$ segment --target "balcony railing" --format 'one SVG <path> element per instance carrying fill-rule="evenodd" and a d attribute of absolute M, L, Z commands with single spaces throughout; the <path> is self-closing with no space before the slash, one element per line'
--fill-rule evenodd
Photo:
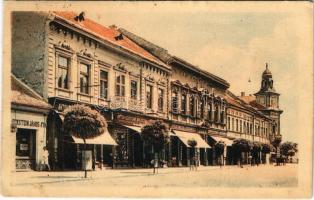
<path fill-rule="evenodd" d="M 110 99 L 110 107 L 113 109 L 124 109 L 139 112 L 143 112 L 144 110 L 141 101 L 138 99 L 131 98 L 120 96 L 115 96 Z"/>

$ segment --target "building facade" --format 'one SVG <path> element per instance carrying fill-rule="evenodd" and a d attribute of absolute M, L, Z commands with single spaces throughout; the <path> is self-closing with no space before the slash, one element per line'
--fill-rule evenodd
<path fill-rule="evenodd" d="M 195 155 L 198 163 L 203 165 L 216 164 L 214 144 L 222 139 L 226 144 L 226 159 L 232 164 L 231 146 L 233 138 L 241 138 L 268 143 L 271 135 L 279 134 L 280 124 L 280 112 L 279 107 L 273 106 L 278 100 L 279 94 L 269 89 L 272 84 L 272 78 L 267 71 L 263 77 L 262 90 L 256 94 L 256 99 L 249 102 L 244 98 L 236 96 L 229 91 L 229 83 L 222 79 L 193 65 L 182 59 L 170 54 L 166 50 L 143 39 L 123 29 L 119 29 L 115 26 L 105 27 L 87 18 L 84 13 L 62 12 L 41 13 L 37 12 L 14 12 L 12 16 L 12 72 L 49 102 L 53 109 L 49 114 L 47 120 L 47 144 L 50 154 L 49 159 L 53 169 L 79 169 L 81 165 L 81 156 L 82 146 L 74 141 L 72 137 L 62 131 L 64 109 L 71 105 L 78 103 L 88 105 L 102 113 L 108 122 L 108 135 L 114 139 L 117 145 L 113 145 L 108 141 L 101 144 L 91 144 L 87 146 L 93 151 L 94 167 L 101 166 L 126 167 L 148 167 L 152 156 L 151 148 L 143 143 L 140 133 L 142 127 L 158 120 L 166 124 L 170 131 L 171 141 L 162 154 L 168 166 L 190 166 L 190 158 Z M 262 95 L 273 100 L 271 106 L 260 105 L 268 109 L 259 109 Z M 197 140 L 198 145 L 194 153 L 186 142 L 192 138 Z"/>
<path fill-rule="evenodd" d="M 11 134 L 12 138 L 15 149 L 15 155 L 11 157 L 13 158 L 12 163 L 17 171 L 26 170 L 37 170 L 41 169 L 44 160 L 43 155 L 43 149 L 47 143 L 46 136 L 47 116 L 51 108 L 51 106 L 39 95 L 20 80 L 13 75 L 11 75 Z"/>

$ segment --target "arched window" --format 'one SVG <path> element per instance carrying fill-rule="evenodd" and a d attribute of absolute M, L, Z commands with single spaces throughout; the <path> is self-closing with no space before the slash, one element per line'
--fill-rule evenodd
<path fill-rule="evenodd" d="M 218 108 L 218 103 L 215 103 L 215 111 L 214 111 L 215 113 L 214 117 L 215 115 L 214 120 L 216 122 L 218 122 L 219 109 Z"/>

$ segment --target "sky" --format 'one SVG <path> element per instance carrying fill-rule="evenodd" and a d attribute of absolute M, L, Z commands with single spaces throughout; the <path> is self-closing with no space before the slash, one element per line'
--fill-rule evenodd
<path fill-rule="evenodd" d="M 306 35 L 312 33 L 308 31 L 310 24 L 306 23 L 312 15 L 311 9 L 284 9 L 290 7 L 285 5 L 277 5 L 276 9 L 272 6 L 268 6 L 264 9 L 246 6 L 223 6 L 208 4 L 181 4 L 173 6 L 152 3 L 148 6 L 140 6 L 126 7 L 122 5 L 115 5 L 106 9 L 91 11 L 85 10 L 87 17 L 107 26 L 114 24 L 130 31 L 168 50 L 170 54 L 178 56 L 199 67 L 223 78 L 230 83 L 230 90 L 238 96 L 242 91 L 248 94 L 253 94 L 259 90 L 261 82 L 261 76 L 267 62 L 273 75 L 275 89 L 280 93 L 280 108 L 284 111 L 281 118 L 281 132 L 284 140 L 296 141 L 296 136 L 301 130 L 294 122 L 300 115 L 300 97 L 297 93 L 304 89 L 301 83 L 296 83 L 297 79 L 303 78 L 299 74 L 305 72 L 302 65 L 308 60 L 303 52 L 307 46 L 307 40 Z"/>

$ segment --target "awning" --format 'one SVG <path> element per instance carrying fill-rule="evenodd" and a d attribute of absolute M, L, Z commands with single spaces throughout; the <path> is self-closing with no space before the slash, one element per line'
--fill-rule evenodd
<path fill-rule="evenodd" d="M 191 147 L 188 144 L 188 140 L 189 140 L 193 139 L 197 141 L 197 143 L 196 147 L 199 148 L 211 148 L 201 137 L 199 134 L 186 132 L 182 131 L 174 130 L 172 130 L 179 139 L 188 147 Z"/>
<path fill-rule="evenodd" d="M 125 127 L 135 131 L 135 132 L 140 133 L 141 133 L 141 127 L 133 126 L 122 125 Z"/>
<path fill-rule="evenodd" d="M 105 129 L 104 133 L 97 137 L 90 139 L 86 139 L 86 144 L 95 144 L 112 145 L 117 145 L 117 144 L 113 138 L 111 136 L 106 127 L 106 131 Z M 75 143 L 81 144 L 85 144 L 84 143 L 83 139 L 73 136 L 71 136 Z M 59 116 L 62 122 L 64 121 L 64 115 L 61 113 L 55 110 L 54 110 Z"/>
<path fill-rule="evenodd" d="M 105 131 L 104 133 L 99 136 L 94 138 L 84 140 L 86 141 L 86 144 L 93 144 L 110 145 L 117 145 L 117 144 L 113 138 L 111 136 L 108 131 Z M 85 144 L 84 143 L 83 139 L 73 136 L 72 137 L 75 143 L 81 144 Z"/>
<path fill-rule="evenodd" d="M 224 142 L 226 146 L 232 146 L 233 142 L 233 141 L 227 138 L 225 138 L 218 136 L 212 136 L 210 134 L 210 138 L 211 137 L 217 142 L 222 141 Z"/>

